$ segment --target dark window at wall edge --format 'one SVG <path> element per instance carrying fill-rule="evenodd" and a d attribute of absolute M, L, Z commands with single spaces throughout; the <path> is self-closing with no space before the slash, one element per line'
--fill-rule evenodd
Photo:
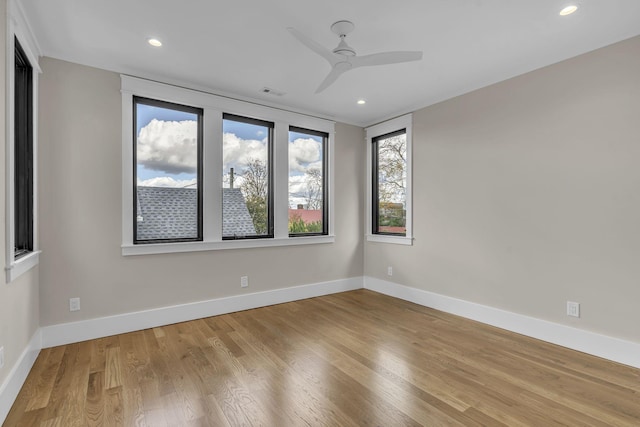
<path fill-rule="evenodd" d="M 229 113 L 223 113 L 223 120 L 227 120 L 267 127 L 268 128 L 267 145 L 267 177 L 268 183 L 267 190 L 268 194 L 267 199 L 267 233 L 258 235 L 228 236 L 223 236 L 222 240 L 244 240 L 251 239 L 274 238 L 274 217 L 273 200 L 274 196 L 273 189 L 273 138 L 275 123 L 258 119 L 241 116 Z"/>
<path fill-rule="evenodd" d="M 378 178 L 379 174 L 378 165 L 379 167 L 378 158 L 379 151 L 378 148 L 378 141 L 404 134 L 406 134 L 406 128 L 402 129 L 372 138 L 372 208 L 372 234 L 394 236 L 406 236 L 406 233 L 392 233 L 379 231 L 379 227 L 380 213 L 379 208 L 380 204 L 379 195 L 379 183 Z"/>
<path fill-rule="evenodd" d="M 33 224 L 34 218 L 33 205 L 33 178 L 34 174 L 33 151 L 33 68 L 16 37 L 15 41 L 14 108 L 14 232 L 14 257 L 17 259 L 33 251 Z"/>
<path fill-rule="evenodd" d="M 322 220 L 323 228 L 322 232 L 316 233 L 289 233 L 290 237 L 310 236 L 319 235 L 328 235 L 328 209 L 329 197 L 327 185 L 328 167 L 328 133 L 307 129 L 293 126 L 289 126 L 289 132 L 295 132 L 322 137 L 322 187 L 323 205 Z"/>
<path fill-rule="evenodd" d="M 132 214 L 133 234 L 133 244 L 140 244 L 165 243 L 203 241 L 203 191 L 202 170 L 203 163 L 202 159 L 203 145 L 203 109 L 195 107 L 163 101 L 147 98 L 137 96 L 133 96 L 133 178 L 132 182 L 133 190 L 133 210 Z M 137 105 L 140 104 L 191 113 L 197 115 L 197 171 L 196 175 L 197 183 L 197 236 L 193 238 L 159 239 L 147 240 L 139 240 L 137 237 L 137 216 L 138 208 L 137 183 Z"/>

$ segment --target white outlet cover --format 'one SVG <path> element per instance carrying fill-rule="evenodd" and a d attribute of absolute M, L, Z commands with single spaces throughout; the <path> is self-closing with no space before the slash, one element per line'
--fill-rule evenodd
<path fill-rule="evenodd" d="M 80 309 L 80 298 L 70 298 L 69 303 L 69 310 L 72 311 L 79 311 Z"/>
<path fill-rule="evenodd" d="M 241 287 L 248 287 L 248 276 L 242 276 L 241 279 Z"/>
<path fill-rule="evenodd" d="M 577 302 L 567 301 L 567 315 L 569 316 L 576 317 L 580 317 L 580 304 Z"/>

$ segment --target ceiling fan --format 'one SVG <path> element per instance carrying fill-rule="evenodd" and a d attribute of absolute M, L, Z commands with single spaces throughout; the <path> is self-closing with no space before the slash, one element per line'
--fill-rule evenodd
<path fill-rule="evenodd" d="M 345 20 L 335 22 L 331 26 L 331 31 L 338 35 L 340 39 L 338 46 L 331 51 L 308 37 L 294 28 L 290 27 L 286 29 L 302 43 L 310 49 L 324 58 L 328 61 L 332 68 L 330 72 L 317 89 L 315 93 L 320 93 L 336 81 L 339 76 L 345 72 L 358 67 L 392 64 L 420 60 L 423 55 L 421 51 L 399 51 L 385 52 L 361 56 L 357 56 L 355 50 L 346 43 L 346 36 L 356 28 L 352 22 Z"/>

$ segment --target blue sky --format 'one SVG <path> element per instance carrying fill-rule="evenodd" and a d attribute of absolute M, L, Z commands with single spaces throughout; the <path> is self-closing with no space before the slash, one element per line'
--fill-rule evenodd
<path fill-rule="evenodd" d="M 196 114 L 152 106 L 141 104 L 137 104 L 137 134 L 139 134 L 142 127 L 146 126 L 153 118 L 164 121 L 173 121 L 196 120 L 197 118 Z"/>
<path fill-rule="evenodd" d="M 223 133 L 231 133 L 244 140 L 260 140 L 264 139 L 267 135 L 268 127 L 250 124 L 229 120 L 223 120 Z"/>

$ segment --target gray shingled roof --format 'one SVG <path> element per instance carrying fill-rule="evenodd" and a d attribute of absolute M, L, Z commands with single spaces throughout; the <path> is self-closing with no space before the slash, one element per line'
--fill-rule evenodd
<path fill-rule="evenodd" d="M 137 240 L 145 240 L 191 238 L 197 237 L 197 190 L 193 188 L 151 187 L 137 186 L 137 202 Z M 255 234 L 255 228 L 240 189 L 223 188 L 223 236 L 250 235 Z"/>
<path fill-rule="evenodd" d="M 234 236 L 255 235 L 256 233 L 253 221 L 250 215 L 243 195 L 240 189 L 236 188 L 223 188 L 223 236 Z"/>

